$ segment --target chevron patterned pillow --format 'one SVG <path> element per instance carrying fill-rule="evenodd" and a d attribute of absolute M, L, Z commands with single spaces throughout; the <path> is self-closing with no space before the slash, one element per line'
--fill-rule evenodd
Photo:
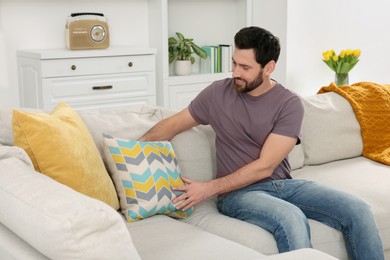
<path fill-rule="evenodd" d="M 180 171 L 174 150 L 170 142 L 166 141 L 156 142 L 141 142 L 133 140 L 127 140 L 116 138 L 108 134 L 103 134 L 104 140 L 104 151 L 108 164 L 109 171 L 116 187 L 120 202 L 122 212 L 130 223 L 132 222 L 146 218 L 156 214 L 164 214 L 176 218 L 185 218 L 192 213 L 192 209 L 186 211 L 176 210 L 175 205 L 171 201 L 182 192 L 173 191 L 171 187 L 183 185 L 180 175 Z"/>

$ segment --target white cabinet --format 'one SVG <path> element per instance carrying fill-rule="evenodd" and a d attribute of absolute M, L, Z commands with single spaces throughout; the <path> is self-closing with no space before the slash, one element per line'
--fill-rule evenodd
<path fill-rule="evenodd" d="M 157 104 L 173 109 L 180 109 L 184 107 L 203 89 L 215 80 L 228 77 L 231 77 L 231 73 L 202 74 L 199 68 L 199 60 L 193 66 L 193 74 L 189 76 L 174 76 L 172 72 L 172 66 L 168 60 L 168 38 L 178 32 L 183 33 L 185 37 L 194 39 L 194 42 L 201 46 L 208 45 L 228 44 L 233 45 L 235 32 L 244 27 L 251 25 L 252 21 L 253 3 L 254 0 L 211 0 L 207 1 L 189 0 L 149 0 L 149 34 L 150 46 L 158 49 L 157 56 Z"/>
<path fill-rule="evenodd" d="M 198 93 L 211 83 L 216 80 L 222 79 L 231 76 L 225 73 L 217 73 L 215 74 L 193 75 L 185 77 L 180 77 L 178 76 L 169 78 L 168 86 L 169 92 L 169 96 L 168 98 L 171 109 L 181 109 L 187 106 Z"/>
<path fill-rule="evenodd" d="M 56 106 L 60 101 L 64 101 L 76 109 L 83 109 L 126 106 L 138 104 L 156 104 L 156 50 L 151 48 L 143 49 L 138 49 L 123 47 L 112 47 L 107 49 L 79 51 L 61 50 L 29 50 L 17 52 L 21 106 L 26 107 L 50 109 Z"/>

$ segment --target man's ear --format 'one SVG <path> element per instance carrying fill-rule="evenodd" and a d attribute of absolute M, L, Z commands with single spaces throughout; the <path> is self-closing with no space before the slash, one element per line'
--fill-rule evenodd
<path fill-rule="evenodd" d="M 276 66 L 276 62 L 273 60 L 270 61 L 266 64 L 264 68 L 264 72 L 265 76 L 269 77 L 273 72 L 274 71 Z"/>

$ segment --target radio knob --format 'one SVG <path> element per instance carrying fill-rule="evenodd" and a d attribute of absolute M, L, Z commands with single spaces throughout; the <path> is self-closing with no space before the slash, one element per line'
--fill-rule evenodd
<path fill-rule="evenodd" d="M 72 65 L 71 68 L 72 70 L 76 70 L 76 65 Z"/>
<path fill-rule="evenodd" d="M 96 25 L 91 29 L 90 34 L 91 37 L 94 42 L 100 42 L 104 40 L 106 36 L 106 32 L 103 26 L 97 25 Z"/>
<path fill-rule="evenodd" d="M 130 61 L 128 64 L 129 67 L 132 67 L 133 65 L 132 61 L 131 63 Z"/>

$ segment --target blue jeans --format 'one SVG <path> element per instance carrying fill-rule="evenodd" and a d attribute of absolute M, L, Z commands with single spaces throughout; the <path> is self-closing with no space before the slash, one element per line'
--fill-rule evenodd
<path fill-rule="evenodd" d="M 312 248 L 308 219 L 314 219 L 342 232 L 344 237 L 350 259 L 361 259 L 365 260 L 384 259 L 383 247 L 375 221 L 369 207 L 366 203 L 354 196 L 310 181 L 285 179 L 253 184 L 230 193 L 218 201 L 218 209 L 222 214 L 254 224 L 268 231 L 273 234 L 280 253 L 301 248 Z"/>

